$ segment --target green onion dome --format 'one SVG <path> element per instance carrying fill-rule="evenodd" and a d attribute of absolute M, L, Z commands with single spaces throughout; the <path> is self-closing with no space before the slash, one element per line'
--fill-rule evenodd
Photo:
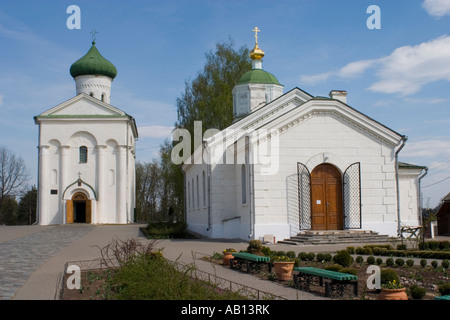
<path fill-rule="evenodd" d="M 117 74 L 117 70 L 115 66 L 101 55 L 95 46 L 95 41 L 93 41 L 92 46 L 85 56 L 84 56 L 74 63 L 72 65 L 70 69 L 70 73 L 73 78 L 83 75 L 101 75 L 109 77 L 113 80 Z"/>
<path fill-rule="evenodd" d="M 274 76 L 270 73 L 261 69 L 253 69 L 249 71 L 242 75 L 238 83 L 239 84 L 255 83 L 262 84 L 272 84 L 281 85 L 278 81 L 275 76 Z"/>

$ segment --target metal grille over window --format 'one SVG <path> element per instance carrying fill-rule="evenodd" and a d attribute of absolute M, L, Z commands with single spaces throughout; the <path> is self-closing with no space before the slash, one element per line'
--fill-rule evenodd
<path fill-rule="evenodd" d="M 308 169 L 305 165 L 301 163 L 297 163 L 298 189 L 298 195 L 299 217 L 299 230 L 307 230 L 311 229 L 311 200 L 310 173 Z"/>
<path fill-rule="evenodd" d="M 362 229 L 361 212 L 361 178 L 360 164 L 361 163 L 357 162 L 350 165 L 345 171 L 343 177 L 343 191 L 344 213 L 344 229 Z"/>

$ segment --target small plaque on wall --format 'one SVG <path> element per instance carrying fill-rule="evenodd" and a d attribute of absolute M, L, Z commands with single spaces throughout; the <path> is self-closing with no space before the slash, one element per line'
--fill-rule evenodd
<path fill-rule="evenodd" d="M 51 195 L 57 195 L 58 194 L 58 190 L 54 189 L 51 189 L 50 192 Z"/>

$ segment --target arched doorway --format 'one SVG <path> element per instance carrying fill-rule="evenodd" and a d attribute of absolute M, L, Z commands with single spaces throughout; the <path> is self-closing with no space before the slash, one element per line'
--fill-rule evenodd
<path fill-rule="evenodd" d="M 311 172 L 311 191 L 312 227 L 313 230 L 343 230 L 342 185 L 342 179 L 340 171 L 337 168 L 330 164 L 320 164 Z"/>
<path fill-rule="evenodd" d="M 81 192 L 78 192 L 73 195 L 72 199 L 67 201 L 66 208 L 66 223 L 91 223 L 91 200 L 89 200 L 85 194 Z"/>

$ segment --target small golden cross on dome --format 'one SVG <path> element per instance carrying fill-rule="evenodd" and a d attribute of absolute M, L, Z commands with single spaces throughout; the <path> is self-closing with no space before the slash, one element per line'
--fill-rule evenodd
<path fill-rule="evenodd" d="M 259 29 L 257 28 L 259 27 L 256 27 L 251 31 L 255 32 L 255 42 L 258 43 L 258 32 L 262 31 Z"/>

